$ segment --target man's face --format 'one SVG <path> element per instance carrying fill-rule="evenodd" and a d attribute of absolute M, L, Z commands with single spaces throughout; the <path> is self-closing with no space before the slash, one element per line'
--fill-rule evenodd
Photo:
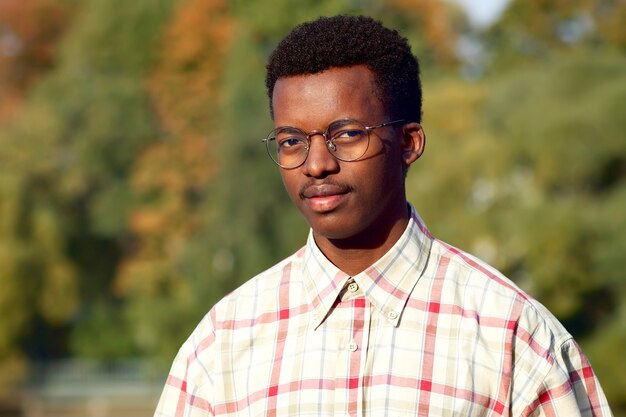
<path fill-rule="evenodd" d="M 406 217 L 407 212 L 405 196 L 403 167 L 415 159 L 407 160 L 403 136 L 404 127 L 403 123 L 371 130 L 369 148 L 363 157 L 356 161 L 348 162 L 339 161 L 330 153 L 321 135 L 312 136 L 309 154 L 303 165 L 293 169 L 280 169 L 282 178 L 289 196 L 304 216 L 313 230 L 316 239 L 339 240 L 353 240 L 366 245 L 369 236 L 384 234 L 400 216 Z M 361 121 L 367 126 L 378 125 L 392 120 L 375 94 L 374 74 L 364 65 L 329 69 L 317 74 L 279 78 L 273 91 L 274 127 L 291 126 L 309 132 L 313 130 L 324 131 L 331 122 L 347 118 Z"/>

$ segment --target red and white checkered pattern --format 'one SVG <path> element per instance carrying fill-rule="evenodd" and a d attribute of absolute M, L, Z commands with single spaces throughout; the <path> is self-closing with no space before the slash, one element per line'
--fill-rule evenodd
<path fill-rule="evenodd" d="M 155 415 L 159 417 L 187 416 L 541 416 L 611 416 L 608 404 L 590 365 L 573 339 L 550 313 L 495 270 L 470 255 L 432 238 L 415 210 L 403 236 L 386 255 L 362 273 L 350 278 L 326 259 L 310 235 L 306 246 L 290 257 L 256 277 L 220 301 L 202 321 L 176 357 Z"/>

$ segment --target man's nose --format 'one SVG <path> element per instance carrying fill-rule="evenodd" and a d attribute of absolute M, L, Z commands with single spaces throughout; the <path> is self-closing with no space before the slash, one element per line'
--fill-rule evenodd
<path fill-rule="evenodd" d="M 305 175 L 317 178 L 322 178 L 330 174 L 338 171 L 339 167 L 339 161 L 331 153 L 325 138 L 322 134 L 315 134 L 310 137 L 310 142 L 308 155 L 303 167 Z"/>

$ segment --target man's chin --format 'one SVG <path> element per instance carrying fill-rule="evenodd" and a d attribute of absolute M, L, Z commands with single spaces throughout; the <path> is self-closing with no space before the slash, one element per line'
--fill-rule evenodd
<path fill-rule="evenodd" d="M 348 242 L 358 241 L 361 230 L 358 225 L 354 224 L 348 219 L 343 219 L 338 216 L 334 219 L 330 218 L 333 215 L 331 214 L 321 221 L 309 221 L 309 225 L 310 225 L 316 238 L 325 240 L 331 242 L 336 246 L 344 246 L 342 243 L 348 244 Z"/>
<path fill-rule="evenodd" d="M 311 227 L 315 236 L 328 240 L 341 240 L 350 238 L 351 234 L 346 222 L 337 218 L 335 219 L 331 218 L 333 213 L 328 213 L 327 215 L 319 215 L 327 217 L 323 219 L 308 219 Z"/>

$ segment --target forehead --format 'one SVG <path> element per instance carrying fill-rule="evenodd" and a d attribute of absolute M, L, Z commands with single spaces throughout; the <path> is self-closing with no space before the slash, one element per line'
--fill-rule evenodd
<path fill-rule="evenodd" d="M 316 129 L 333 121 L 344 118 L 352 118 L 371 123 L 377 122 L 384 115 L 383 106 L 376 94 L 376 87 L 374 75 L 366 66 L 359 66 L 332 68 L 316 74 L 309 74 L 280 78 L 276 83 L 273 93 L 274 122 L 276 126 L 292 125 Z"/>

